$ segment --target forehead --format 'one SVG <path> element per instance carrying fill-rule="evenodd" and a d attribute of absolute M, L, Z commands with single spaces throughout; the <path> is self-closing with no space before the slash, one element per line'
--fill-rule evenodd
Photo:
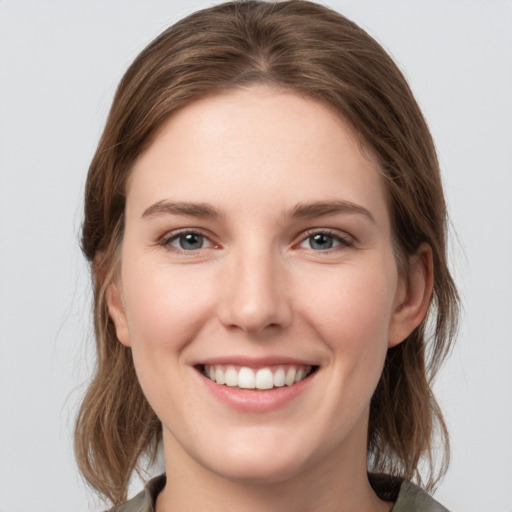
<path fill-rule="evenodd" d="M 375 157 L 362 144 L 352 127 L 333 109 L 320 102 L 296 93 L 261 85 L 233 90 L 201 99 L 179 110 L 164 122 L 153 142 L 135 163 L 128 187 L 128 202 L 139 210 L 151 202 L 170 198 L 189 201 L 235 203 L 275 206 L 277 195 L 284 208 L 292 208 L 297 201 L 316 201 L 341 199 L 358 203 L 376 210 L 376 216 L 386 215 L 386 193 Z"/>

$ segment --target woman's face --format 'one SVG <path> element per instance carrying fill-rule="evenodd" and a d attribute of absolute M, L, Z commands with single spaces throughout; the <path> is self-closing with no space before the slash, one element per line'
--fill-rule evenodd
<path fill-rule="evenodd" d="M 119 279 L 109 288 L 108 303 L 121 343 L 131 347 L 141 387 L 162 423 L 166 456 L 186 467 L 201 467 L 227 478 L 252 481 L 280 481 L 327 463 L 343 461 L 365 469 L 367 425 L 370 399 L 378 381 L 388 347 L 403 340 L 414 326 L 405 317 L 408 289 L 400 280 L 393 252 L 390 218 L 383 183 L 371 153 L 363 154 L 360 143 L 347 124 L 326 106 L 298 95 L 262 86 L 256 86 L 202 99 L 179 111 L 164 124 L 157 138 L 135 164 L 127 189 L 126 220 Z"/>

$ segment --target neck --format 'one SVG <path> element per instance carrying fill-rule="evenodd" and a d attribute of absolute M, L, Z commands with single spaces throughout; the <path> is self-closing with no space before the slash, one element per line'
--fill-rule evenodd
<path fill-rule="evenodd" d="M 347 464 L 340 463 L 340 454 L 333 453 L 321 460 L 314 466 L 281 481 L 275 478 L 269 481 L 234 480 L 212 472 L 177 448 L 174 439 L 170 443 L 164 434 L 165 459 L 167 471 L 167 483 L 157 500 L 157 512 L 205 512 L 228 512 L 232 511 L 243 512 L 324 512 L 389 512 L 393 504 L 379 500 L 368 482 L 365 451 L 354 458 L 354 454 L 345 453 Z M 345 451 L 342 446 L 334 451 Z"/>

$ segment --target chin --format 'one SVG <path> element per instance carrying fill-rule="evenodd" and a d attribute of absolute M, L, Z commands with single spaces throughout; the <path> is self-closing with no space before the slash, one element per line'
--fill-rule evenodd
<path fill-rule="evenodd" d="M 233 482 L 257 485 L 277 484 L 288 480 L 301 473 L 304 464 L 298 461 L 286 460 L 279 458 L 279 460 L 270 460 L 270 457 L 263 460 L 259 456 L 259 460 L 249 460 L 251 459 L 229 461 L 225 460 L 222 464 L 210 469 L 218 475 Z"/>
<path fill-rule="evenodd" d="M 260 434 L 256 439 L 254 435 L 251 441 L 241 442 L 229 442 L 221 457 L 217 454 L 200 461 L 202 465 L 217 475 L 234 482 L 253 484 L 276 484 L 290 479 L 306 470 L 313 462 L 314 454 L 308 455 L 303 443 L 287 443 L 274 441 L 266 443 Z"/>

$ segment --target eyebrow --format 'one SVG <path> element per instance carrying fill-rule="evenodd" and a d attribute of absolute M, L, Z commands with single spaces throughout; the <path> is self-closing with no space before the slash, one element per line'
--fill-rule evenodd
<path fill-rule="evenodd" d="M 203 218 L 215 218 L 221 216 L 219 211 L 210 205 L 206 203 L 178 202 L 171 202 L 166 200 L 162 200 L 148 207 L 142 214 L 141 218 L 145 218 L 157 216 L 163 214 L 183 215 L 192 217 Z"/>
<path fill-rule="evenodd" d="M 309 203 L 299 203 L 287 212 L 287 218 L 306 219 L 324 216 L 340 214 L 355 214 L 362 215 L 375 224 L 376 222 L 369 210 L 357 204 L 344 200 L 337 200 L 333 201 L 321 201 Z M 198 218 L 218 218 L 222 216 L 219 210 L 207 203 L 179 202 L 174 202 L 165 200 L 161 200 L 145 209 L 141 217 L 142 219 L 158 216 L 163 214 L 180 215 L 188 216 Z"/>
<path fill-rule="evenodd" d="M 334 201 L 324 201 L 309 203 L 300 203 L 290 210 L 289 215 L 292 218 L 299 218 L 304 219 L 339 214 L 355 214 L 362 215 L 376 225 L 375 219 L 368 209 L 349 201 L 343 200 L 336 200 Z"/>

